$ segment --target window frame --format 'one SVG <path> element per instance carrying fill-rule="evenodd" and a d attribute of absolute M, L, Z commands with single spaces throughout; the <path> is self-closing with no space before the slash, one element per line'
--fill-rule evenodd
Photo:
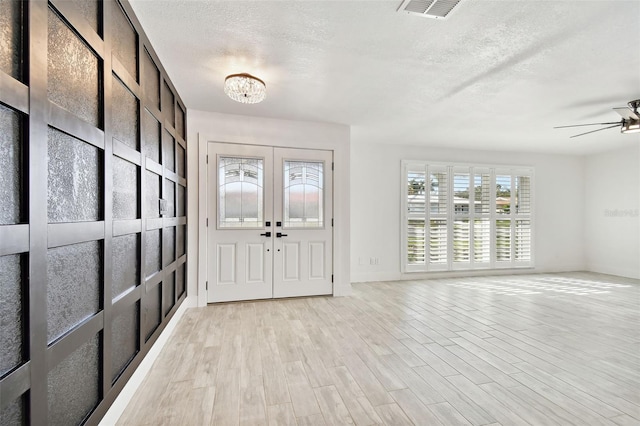
<path fill-rule="evenodd" d="M 513 269 L 522 268 L 533 268 L 535 264 L 534 253 L 535 177 L 534 168 L 529 166 L 495 165 L 487 164 L 428 161 L 401 160 L 401 269 L 402 273 Z M 432 218 L 446 221 L 446 262 L 430 263 L 430 225 Z M 442 171 L 446 169 L 446 213 L 434 215 L 431 211 L 430 200 L 431 176 L 432 170 Z M 409 264 L 409 220 L 424 221 L 424 260 Z M 476 261 L 475 250 L 476 242 L 475 237 L 477 230 L 475 226 L 478 220 L 489 221 L 489 262 Z M 461 220 L 468 220 L 466 235 L 468 235 L 468 261 L 454 261 L 454 225 Z M 409 172 L 415 176 L 424 175 L 424 213 L 421 209 L 409 211 Z M 510 189 L 509 213 L 498 214 L 496 207 L 496 176 L 509 175 L 511 184 Z M 497 232 L 497 221 L 501 219 L 509 220 L 510 254 L 508 261 L 498 261 L 496 236 Z M 467 174 L 469 181 L 468 199 L 469 207 L 466 212 L 455 212 L 455 175 Z M 489 212 L 476 211 L 475 203 L 476 199 L 476 178 L 484 175 L 489 175 L 489 193 L 488 197 Z M 528 248 L 528 260 L 517 260 L 516 255 L 516 227 L 519 221 L 528 221 Z M 519 177 L 529 177 L 529 212 L 516 211 L 515 204 L 517 198 L 516 185 Z"/>

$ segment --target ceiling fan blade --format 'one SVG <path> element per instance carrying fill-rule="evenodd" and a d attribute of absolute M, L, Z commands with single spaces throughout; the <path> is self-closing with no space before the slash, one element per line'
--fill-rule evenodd
<path fill-rule="evenodd" d="M 585 135 L 596 132 L 617 127 L 621 124 L 619 123 L 616 124 L 616 125 L 603 128 L 587 132 L 571 136 L 569 137 L 572 138 Z"/>
<path fill-rule="evenodd" d="M 613 110 L 617 112 L 623 119 L 628 120 L 639 120 L 640 116 L 628 107 L 620 107 L 618 108 L 613 108 Z"/>
<path fill-rule="evenodd" d="M 620 122 L 609 122 L 605 123 L 599 123 L 581 124 L 575 125 L 557 126 L 553 128 L 555 129 L 563 128 L 580 127 L 585 126 L 602 125 L 619 124 L 623 124 Z"/>

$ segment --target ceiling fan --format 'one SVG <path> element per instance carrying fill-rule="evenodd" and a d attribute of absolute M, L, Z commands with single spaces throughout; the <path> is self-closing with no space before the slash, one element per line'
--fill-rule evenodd
<path fill-rule="evenodd" d="M 599 125 L 609 126 L 591 131 L 574 135 L 569 138 L 577 137 L 604 130 L 619 127 L 621 132 L 626 134 L 633 133 L 640 133 L 640 113 L 638 110 L 640 107 L 640 99 L 638 99 L 628 102 L 628 107 L 613 108 L 622 118 L 622 120 L 617 122 L 599 123 L 584 124 L 561 126 L 554 127 L 555 129 Z"/>

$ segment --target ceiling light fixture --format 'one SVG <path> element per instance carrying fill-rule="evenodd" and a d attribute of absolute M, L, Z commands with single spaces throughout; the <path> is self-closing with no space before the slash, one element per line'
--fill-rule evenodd
<path fill-rule="evenodd" d="M 232 99 L 238 102 L 248 104 L 254 104 L 263 101 L 266 97 L 266 86 L 263 81 L 247 73 L 242 73 L 238 74 L 233 74 L 226 77 L 224 85 L 224 92 Z"/>
<path fill-rule="evenodd" d="M 640 99 L 628 102 L 629 109 L 633 111 L 627 111 L 626 110 L 624 114 L 620 114 L 623 116 L 623 122 L 621 128 L 621 133 L 627 134 L 640 133 L 640 112 L 638 111 L 640 107 Z"/>
<path fill-rule="evenodd" d="M 622 120 L 618 122 L 594 123 L 563 126 L 558 126 L 553 128 L 567 128 L 587 126 L 598 125 L 602 125 L 609 126 L 571 136 L 571 138 L 585 135 L 613 128 L 620 127 L 620 132 L 624 134 L 631 134 L 640 133 L 640 98 L 627 103 L 628 107 L 621 107 L 613 108 L 622 118 Z"/>
<path fill-rule="evenodd" d="M 636 133 L 640 133 L 640 120 L 625 120 L 621 128 L 621 133 L 628 134 Z"/>

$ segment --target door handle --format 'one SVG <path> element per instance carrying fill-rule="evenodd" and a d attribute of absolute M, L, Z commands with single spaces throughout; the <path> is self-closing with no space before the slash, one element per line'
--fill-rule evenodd
<path fill-rule="evenodd" d="M 282 234 L 284 233 L 277 232 L 276 235 L 277 238 L 285 237 L 289 235 L 287 234 Z"/>
<path fill-rule="evenodd" d="M 271 237 L 271 233 L 270 231 L 265 233 L 260 234 L 260 236 Z"/>

